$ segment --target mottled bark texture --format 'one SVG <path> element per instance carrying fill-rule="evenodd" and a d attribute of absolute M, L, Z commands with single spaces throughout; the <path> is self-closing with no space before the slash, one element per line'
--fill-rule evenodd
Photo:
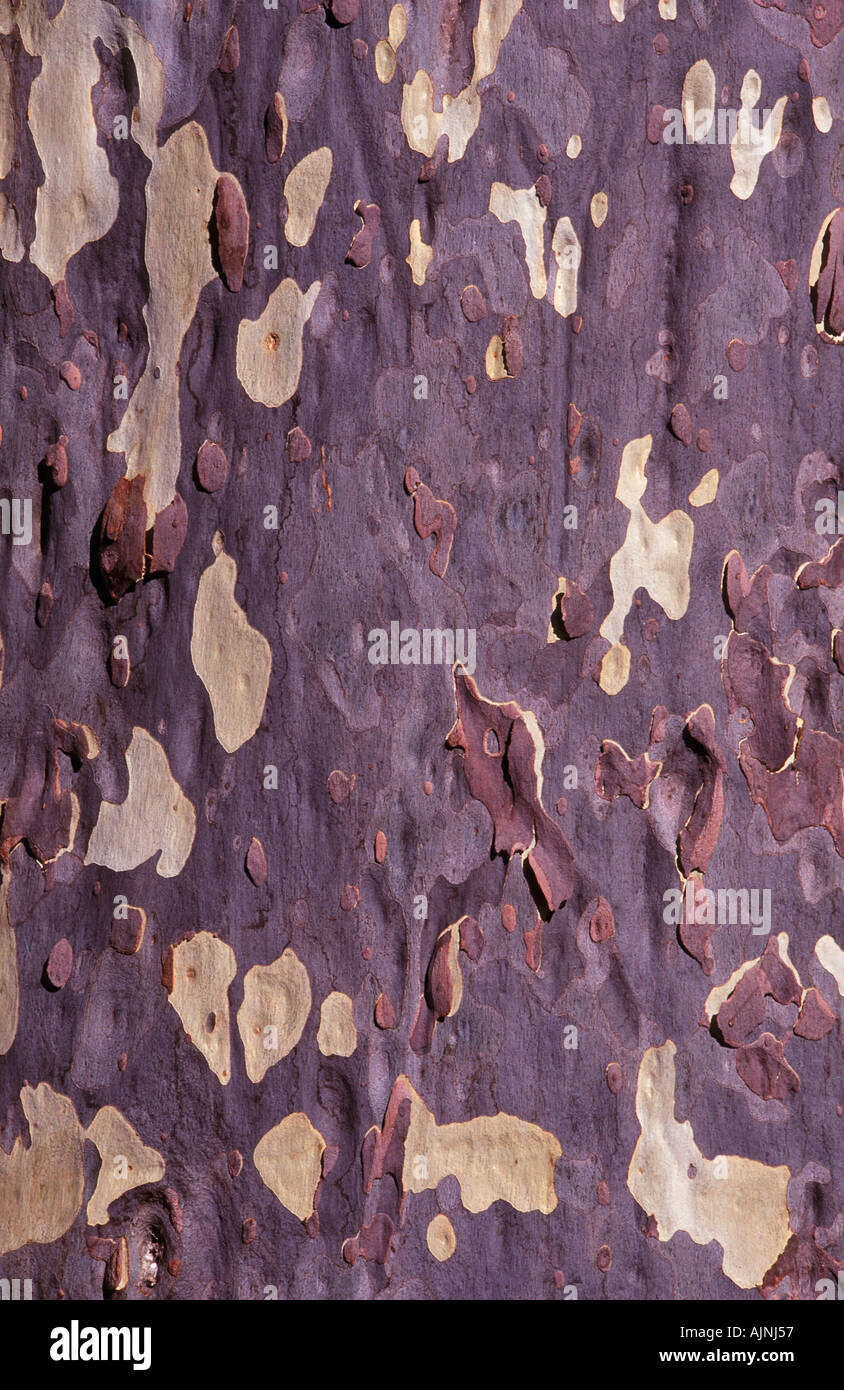
<path fill-rule="evenodd" d="M 843 1255 L 844 567 L 839 532 L 844 344 L 844 11 L 840 0 L 329 0 L 0 0 L 0 633 L 0 1277 L 31 1280 L 39 1298 L 814 1299 L 834 1288 Z"/>

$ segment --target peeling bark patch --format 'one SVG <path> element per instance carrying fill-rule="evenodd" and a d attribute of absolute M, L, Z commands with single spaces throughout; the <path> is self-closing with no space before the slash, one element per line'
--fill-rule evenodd
<path fill-rule="evenodd" d="M 428 267 L 434 255 L 433 246 L 427 244 L 422 240 L 420 219 L 412 219 L 410 226 L 410 251 L 405 260 L 411 270 L 414 285 L 421 286 L 425 284 Z"/>
<path fill-rule="evenodd" d="M 553 288 L 553 305 L 556 312 L 565 318 L 573 314 L 577 307 L 578 291 L 578 274 L 581 258 L 581 245 L 569 217 L 563 217 L 557 221 L 552 240 L 552 250 L 557 266 L 557 270 Z"/>
<path fill-rule="evenodd" d="M 290 245 L 305 247 L 311 236 L 330 181 L 333 163 L 333 154 L 329 147 L 323 146 L 304 157 L 289 173 L 284 183 L 284 194 L 288 207 L 288 214 L 284 229 L 286 239 Z"/>
<path fill-rule="evenodd" d="M 708 505 L 714 501 L 717 495 L 719 480 L 719 471 L 714 468 L 706 472 L 698 485 L 693 489 L 688 498 L 690 505 L 697 508 Z"/>
<path fill-rule="evenodd" d="M 346 256 L 346 262 L 359 269 L 363 269 L 370 265 L 375 239 L 380 229 L 381 215 L 380 208 L 375 204 L 368 204 L 361 198 L 355 203 L 354 211 L 361 219 L 363 225 L 353 238 Z"/>
<path fill-rule="evenodd" d="M 255 1166 L 263 1181 L 286 1209 L 303 1222 L 307 1222 L 315 1213 L 317 1192 L 322 1176 L 322 1160 L 326 1145 L 322 1136 L 303 1112 L 297 1112 L 288 1116 L 264 1135 L 255 1148 L 253 1158 Z"/>
<path fill-rule="evenodd" d="M 45 967 L 45 977 L 54 991 L 62 990 L 69 980 L 73 964 L 73 949 L 71 944 L 66 938 L 62 938 L 52 948 Z"/>
<path fill-rule="evenodd" d="M 205 131 L 191 121 L 173 134 L 156 154 L 146 187 L 147 215 L 145 257 L 150 287 L 144 317 L 151 346 L 146 366 L 118 428 L 108 438 L 107 449 L 125 455 L 127 478 L 143 477 L 148 523 L 174 499 L 181 458 L 178 363 L 183 340 L 192 321 L 202 289 L 215 277 L 209 232 L 218 175 L 209 154 Z"/>
<path fill-rule="evenodd" d="M 690 595 L 689 570 L 695 526 L 685 512 L 675 510 L 656 523 L 648 517 L 641 500 L 647 488 L 645 472 L 652 445 L 652 435 L 629 441 L 623 452 L 615 496 L 631 513 L 624 544 L 610 562 L 610 579 L 615 600 L 599 631 L 611 644 L 611 649 L 603 658 L 600 683 L 606 693 L 616 695 L 623 689 L 629 677 L 630 654 L 622 639 L 625 619 L 630 610 L 636 588 L 643 587 L 671 620 L 677 621 L 686 613 Z"/>
<path fill-rule="evenodd" d="M 256 887 L 261 887 L 266 883 L 268 870 L 265 852 L 262 844 L 257 837 L 252 836 L 246 858 L 246 869 L 249 876 Z"/>
<path fill-rule="evenodd" d="M 301 1039 L 311 1008 L 311 988 L 307 970 L 293 951 L 287 948 L 278 959 L 266 966 L 256 965 L 247 972 L 244 979 L 244 999 L 237 1016 L 238 1027 L 244 1048 L 247 1074 L 252 1082 L 260 1083 L 268 1069 L 288 1055 Z"/>
<path fill-rule="evenodd" d="M 724 808 L 724 785 L 726 773 L 726 760 L 717 743 L 714 713 L 710 706 L 704 705 L 688 716 L 684 732 L 698 758 L 701 771 L 701 780 L 696 790 L 693 810 L 678 839 L 677 863 L 686 878 L 694 872 L 704 873 L 717 845 Z"/>
<path fill-rule="evenodd" d="M 302 364 L 302 334 L 320 291 L 321 281 L 314 281 L 304 295 L 292 279 L 285 279 L 273 291 L 261 316 L 256 320 L 242 320 L 238 331 L 236 361 L 237 375 L 244 389 L 252 400 L 273 408 L 283 405 L 294 393 L 298 385 Z"/>
<path fill-rule="evenodd" d="M 811 254 L 809 281 L 816 330 L 824 342 L 844 344 L 844 208 L 838 208 L 829 214 L 822 225 Z"/>
<path fill-rule="evenodd" d="M 213 216 L 216 239 L 216 249 L 224 282 L 230 291 L 236 293 L 242 288 L 244 268 L 249 244 L 249 214 L 244 195 L 239 183 L 230 174 L 223 174 L 218 179 L 215 187 Z"/>
<path fill-rule="evenodd" d="M 228 473 L 228 460 L 224 451 L 219 445 L 209 440 L 205 440 L 198 451 L 196 462 L 196 474 L 199 485 L 205 492 L 212 493 L 219 491 L 225 484 Z"/>
<path fill-rule="evenodd" d="M 355 1027 L 353 1002 L 346 994 L 334 991 L 322 1002 L 317 1042 L 320 1052 L 325 1056 L 350 1056 L 355 1052 L 357 1045 L 357 1032 Z"/>
<path fill-rule="evenodd" d="M 594 608 L 588 597 L 573 581 L 560 577 L 559 586 L 555 594 L 551 622 L 548 630 L 547 643 L 563 639 L 570 641 L 585 635 L 591 630 L 594 619 Z"/>
<path fill-rule="evenodd" d="M 485 1211 L 496 1201 L 505 1201 L 518 1212 L 538 1211 L 547 1215 L 558 1206 L 554 1186 L 554 1168 L 563 1151 L 553 1134 L 505 1112 L 441 1126 L 405 1076 L 399 1076 L 394 1084 L 382 1129 L 370 1129 L 364 1142 L 365 1190 L 370 1192 L 373 1182 L 387 1171 L 394 1171 L 403 1196 L 435 1189 L 450 1174 L 458 1180 L 463 1207 L 472 1214 Z"/>
<path fill-rule="evenodd" d="M 752 113 L 761 96 L 762 84 L 758 73 L 750 68 L 744 78 L 741 90 L 741 102 L 736 131 L 730 146 L 732 162 L 735 171 L 729 188 L 739 200 L 746 200 L 751 197 L 756 187 L 762 162 L 779 144 L 783 123 L 783 116 L 788 100 L 787 96 L 781 96 L 776 102 L 769 117 L 758 130 L 754 127 Z"/>
<path fill-rule="evenodd" d="M 393 5 L 389 16 L 387 37 L 378 40 L 375 50 L 375 67 L 378 80 L 385 85 L 392 81 L 395 74 L 397 64 L 396 59 L 397 50 L 406 37 L 407 29 L 407 14 L 403 5 L 398 3 Z"/>
<path fill-rule="evenodd" d="M 604 898 L 599 896 L 597 903 L 590 917 L 589 924 L 589 931 L 592 942 L 601 943 L 615 936 L 615 921 L 611 906 Z"/>
<path fill-rule="evenodd" d="M 160 1153 L 145 1145 L 133 1127 L 118 1110 L 110 1105 L 99 1110 L 84 1134 L 85 1138 L 94 1144 L 100 1155 L 101 1165 L 96 1187 L 87 1207 L 86 1218 L 90 1226 L 104 1225 L 109 1221 L 109 1206 L 126 1192 L 142 1185 L 159 1182 L 164 1177 L 165 1163 Z"/>
<path fill-rule="evenodd" d="M 438 1262 L 443 1262 L 451 1258 L 457 1247 L 457 1241 L 453 1226 L 447 1216 L 438 1213 L 429 1223 L 426 1233 L 426 1243 L 430 1252 Z"/>
<path fill-rule="evenodd" d="M 162 877 L 174 877 L 181 873 L 193 846 L 196 824 L 195 809 L 172 776 L 166 754 L 162 746 L 143 729 L 136 726 L 125 755 L 129 778 L 129 790 L 126 800 L 119 804 L 103 801 L 88 846 L 85 862 L 100 864 L 119 872 L 134 869 L 160 851 L 155 871 Z"/>
<path fill-rule="evenodd" d="M 45 1082 L 35 1087 L 24 1085 L 20 1098 L 30 1133 L 29 1147 L 18 1136 L 8 1156 L 0 1148 L 0 1256 L 30 1243 L 49 1243 L 63 1236 L 73 1223 L 81 1207 L 84 1189 L 83 1132 L 72 1102 L 66 1097 L 58 1094 Z"/>
<path fill-rule="evenodd" d="M 547 286 L 546 272 L 544 266 L 544 226 L 548 210 L 538 199 L 535 188 L 515 189 L 496 181 L 490 189 L 489 211 L 503 224 L 513 221 L 518 223 L 523 238 L 525 261 L 529 273 L 531 294 L 538 299 L 544 298 Z"/>
<path fill-rule="evenodd" d="M 268 163 L 277 163 L 285 151 L 287 139 L 288 121 L 285 102 L 281 92 L 275 92 L 265 116 L 265 155 Z"/>
<path fill-rule="evenodd" d="M 16 1038 L 18 1028 L 20 993 L 15 931 L 9 919 L 8 902 L 9 876 L 7 871 L 0 880 L 0 1056 L 7 1054 Z"/>
<path fill-rule="evenodd" d="M 523 865 L 533 876 L 545 910 L 553 913 L 571 894 L 573 887 L 573 855 L 563 833 L 547 814 L 541 802 L 544 740 L 535 716 L 511 701 L 500 704 L 483 699 L 473 679 L 465 673 L 455 673 L 454 680 L 458 719 L 447 736 L 446 746 L 462 750 L 464 773 L 472 796 L 484 804 L 494 823 L 494 852 L 509 857 L 520 851 Z M 488 728 L 495 732 L 499 754 L 490 754 L 486 734 Z"/>
<path fill-rule="evenodd" d="M 136 23 L 102 0 L 68 0 L 50 23 L 36 5 L 27 5 L 15 16 L 26 51 L 41 58 L 41 69 L 32 84 L 29 100 L 28 123 L 46 175 L 36 202 L 36 237 L 30 248 L 30 260 L 41 269 L 52 286 L 63 280 L 69 260 L 85 243 L 98 240 L 111 228 L 118 211 L 119 196 L 116 179 L 110 174 L 107 153 L 100 145 L 91 107 L 91 88 L 100 80 L 99 64 L 92 40 L 96 34 L 113 53 L 126 48 L 132 55 L 139 87 L 138 118 L 131 133 L 150 159 L 155 153 L 155 131 L 164 106 L 164 68 Z"/>
<path fill-rule="evenodd" d="M 636 1106 L 641 1132 L 631 1159 L 627 1181 L 630 1192 L 643 1210 L 657 1221 L 659 1242 L 669 1242 L 678 1230 L 685 1230 L 694 1242 L 704 1246 L 714 1239 L 721 1245 L 723 1273 L 738 1287 L 746 1290 L 760 1284 L 771 1265 L 783 1251 L 791 1235 L 786 1193 L 791 1175 L 787 1166 L 769 1167 L 754 1160 L 732 1156 L 705 1157 L 695 1141 L 690 1123 L 675 1120 L 675 1044 L 669 1040 L 661 1047 L 646 1050 L 639 1071 Z M 694 1180 L 687 1176 L 690 1164 L 697 1171 Z"/>
<path fill-rule="evenodd" d="M 131 480 L 124 477 L 118 480 L 104 508 L 98 529 L 96 547 L 97 575 L 109 598 L 116 602 L 143 578 L 145 565 L 145 542 L 147 526 L 147 511 L 144 499 L 144 477 L 138 477 Z"/>
<path fill-rule="evenodd" d="M 133 1128 L 115 1108 L 108 1106 L 98 1111 L 85 1131 L 69 1098 L 54 1091 L 46 1082 L 35 1087 L 25 1084 L 19 1097 L 31 1134 L 28 1148 L 18 1136 L 8 1156 L 0 1147 L 0 1256 L 32 1242 L 46 1245 L 62 1237 L 69 1230 L 81 1208 L 84 1191 L 83 1143 L 88 1138 L 100 1152 L 101 1166 L 96 1188 L 87 1206 L 88 1225 L 106 1224 L 109 1204 L 122 1193 L 142 1183 L 158 1181 L 164 1175 L 164 1161 L 156 1151 L 145 1146 Z"/>
<path fill-rule="evenodd" d="M 477 322 L 486 317 L 487 311 L 484 298 L 478 286 L 471 284 L 465 286 L 461 294 L 461 309 L 466 320 L 472 323 Z"/>
<path fill-rule="evenodd" d="M 272 664 L 271 649 L 265 637 L 249 624 L 246 615 L 235 599 L 236 562 L 220 548 L 213 563 L 200 578 L 194 610 L 191 643 L 191 658 L 195 669 L 206 688 L 211 702 L 216 737 L 228 753 L 233 753 L 255 735 L 263 716 Z"/>
<path fill-rule="evenodd" d="M 394 1222 L 384 1213 L 377 1213 L 370 1222 L 366 1223 L 355 1236 L 343 1242 L 342 1249 L 343 1258 L 349 1266 L 353 1266 L 359 1258 L 382 1266 L 386 1265 L 395 1231 Z"/>
<path fill-rule="evenodd" d="M 135 955 L 143 945 L 146 929 L 147 915 L 143 908 L 127 905 L 120 905 L 124 916 L 113 918 L 110 930 L 109 943 L 115 951 L 122 955 Z"/>
<path fill-rule="evenodd" d="M 35 710 L 28 723 L 28 731 L 11 794 L 5 805 L 0 836 L 0 860 L 7 867 L 16 845 L 24 844 L 31 855 L 44 867 L 73 849 L 79 817 L 79 803 L 75 794 L 62 786 L 59 753 L 67 756 L 77 772 L 85 762 L 98 757 L 100 743 L 89 726 L 51 717 L 48 711 L 42 708 Z"/>
<path fill-rule="evenodd" d="M 433 80 L 425 69 L 419 69 L 410 84 L 404 84 L 401 114 L 401 123 L 410 148 L 432 157 L 442 135 L 448 138 L 448 160 L 452 163 L 463 158 L 469 142 L 477 129 L 481 115 L 481 97 L 477 85 L 495 72 L 501 47 L 516 16 L 522 8 L 522 0 L 480 0 L 477 24 L 473 32 L 474 66 L 470 83 L 455 96 L 443 92 L 440 103 L 442 110 L 436 111 Z"/>
<path fill-rule="evenodd" d="M 840 996 L 844 998 L 844 951 L 832 936 L 826 935 L 818 940 L 815 947 L 815 955 L 825 970 L 833 976 Z"/>
<path fill-rule="evenodd" d="M 231 1080 L 230 1020 L 228 990 L 237 970 L 236 955 L 229 945 L 210 932 L 203 931 L 197 934 L 191 934 L 171 948 L 171 984 L 169 990 L 169 1002 L 178 1014 L 187 1037 L 202 1054 L 211 1070 L 223 1086 Z"/>
<path fill-rule="evenodd" d="M 414 499 L 414 526 L 420 538 L 425 539 L 434 534 L 436 543 L 429 559 L 429 568 L 438 578 L 443 579 L 447 570 L 457 524 L 456 511 L 449 502 L 436 498 L 427 485 L 422 482 L 415 468 L 411 465 L 405 474 L 405 488 Z"/>

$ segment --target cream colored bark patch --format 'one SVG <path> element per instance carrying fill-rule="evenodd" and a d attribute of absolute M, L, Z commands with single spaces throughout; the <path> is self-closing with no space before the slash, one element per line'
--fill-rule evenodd
<path fill-rule="evenodd" d="M 544 227 L 548 210 L 540 204 L 533 187 L 522 189 L 514 189 L 501 182 L 493 182 L 490 192 L 489 209 L 503 225 L 514 220 L 518 223 L 523 237 L 525 260 L 529 272 L 531 292 L 536 299 L 544 298 L 547 287 L 547 280 L 544 264 Z"/>
<path fill-rule="evenodd" d="M 21 239 L 18 213 L 8 196 L 4 192 L 0 192 L 0 252 L 4 259 L 17 264 L 23 257 L 25 248 Z"/>
<path fill-rule="evenodd" d="M 421 224 L 419 219 L 413 219 L 410 225 L 409 233 L 410 237 L 410 253 L 405 259 L 411 270 L 413 280 L 416 285 L 420 286 L 425 283 L 428 267 L 433 256 L 433 247 L 424 242 L 421 235 Z"/>
<path fill-rule="evenodd" d="M 322 1158 L 326 1145 L 322 1136 L 303 1112 L 297 1112 L 288 1116 L 263 1136 L 254 1150 L 253 1159 L 255 1166 L 263 1181 L 286 1209 L 303 1222 L 312 1217 L 315 1207 L 315 1197 L 322 1175 Z"/>
<path fill-rule="evenodd" d="M 402 1184 L 405 1191 L 417 1193 L 435 1189 L 444 1176 L 455 1175 L 460 1186 L 463 1206 L 472 1213 L 486 1210 L 497 1200 L 505 1201 L 517 1210 L 549 1213 L 557 1207 L 553 1169 L 563 1150 L 555 1137 L 538 1126 L 504 1113 L 439 1126 L 429 1109 L 404 1077 L 412 1094 L 410 1125 L 406 1139 Z"/>
<path fill-rule="evenodd" d="M 284 154 L 287 142 L 289 127 L 289 120 L 285 100 L 281 92 L 275 91 L 272 104 L 281 124 L 281 132 L 280 147 L 278 153 L 279 158 Z"/>
<path fill-rule="evenodd" d="M 623 452 L 615 497 L 630 511 L 630 520 L 624 542 L 610 563 L 610 578 L 614 599 L 613 607 L 601 626 L 600 632 L 616 649 L 615 656 L 607 652 L 602 668 L 607 670 L 608 684 L 600 683 L 607 693 L 614 694 L 624 687 L 629 673 L 629 651 L 622 642 L 624 623 L 638 588 L 643 587 L 671 620 L 678 620 L 686 613 L 690 595 L 689 569 L 694 535 L 694 523 L 684 512 L 676 509 L 656 524 L 647 516 L 641 500 L 647 488 L 646 467 L 652 445 L 652 435 L 629 441 Z"/>
<path fill-rule="evenodd" d="M 395 50 L 387 40 L 382 38 L 376 44 L 374 58 L 377 78 L 383 84 L 389 84 L 395 74 L 397 63 Z"/>
<path fill-rule="evenodd" d="M 581 258 L 581 249 L 578 237 L 569 218 L 564 216 L 557 221 L 552 240 L 552 252 L 556 261 L 557 269 L 553 292 L 553 305 L 556 312 L 565 318 L 571 315 L 577 307 L 578 285 L 578 274 Z"/>
<path fill-rule="evenodd" d="M 173 500 L 181 462 L 181 441 L 179 411 L 179 358 L 184 337 L 193 319 L 202 289 L 215 278 L 208 230 L 218 173 L 211 159 L 204 130 L 194 121 L 177 130 L 155 156 L 146 187 L 147 224 L 144 257 L 150 285 L 149 299 L 143 311 L 150 345 L 144 373 L 133 393 L 119 427 L 107 439 L 108 450 L 126 455 L 126 477 L 144 476 L 148 523 Z"/>
<path fill-rule="evenodd" d="M 92 1142 L 100 1153 L 101 1165 L 95 1190 L 88 1204 L 86 1215 L 88 1225 L 104 1225 L 109 1221 L 109 1205 L 127 1191 L 144 1184 L 158 1182 L 164 1176 L 165 1163 L 160 1153 L 145 1145 L 133 1127 L 118 1110 L 110 1105 L 100 1109 L 85 1132 L 85 1138 Z"/>
<path fill-rule="evenodd" d="M 3 876 L 0 885 L 0 1056 L 5 1055 L 10 1049 L 16 1037 L 19 1017 L 19 979 L 15 931 L 9 918 L 8 903 L 9 874 Z"/>
<path fill-rule="evenodd" d="M 553 597 L 551 607 L 552 616 L 557 610 L 559 601 L 565 596 L 567 585 L 567 579 L 563 576 L 559 576 Z M 546 644 L 557 642 L 561 640 L 554 631 L 553 622 L 549 622 L 546 638 Z"/>
<path fill-rule="evenodd" d="M 787 1196 L 790 1171 L 786 1166 L 770 1167 L 754 1160 L 722 1155 L 710 1160 L 697 1147 L 690 1122 L 678 1122 L 674 1115 L 676 1045 L 670 1040 L 661 1047 L 648 1049 L 643 1056 L 638 1079 L 636 1109 L 641 1129 L 628 1172 L 628 1188 L 645 1213 L 656 1218 L 659 1241 L 668 1242 L 678 1230 L 686 1231 L 694 1242 L 704 1246 L 714 1239 L 723 1247 L 722 1270 L 742 1290 L 758 1286 L 791 1237 Z M 697 1176 L 689 1177 L 690 1164 Z"/>
<path fill-rule="evenodd" d="M 82 1130 L 72 1102 L 56 1092 L 45 1082 L 34 1088 L 26 1084 L 19 1095 L 30 1132 L 29 1146 L 18 1136 L 8 1156 L 0 1146 L 0 1256 L 30 1243 L 48 1243 L 63 1236 L 73 1223 L 81 1207 L 84 1189 L 83 1145 Z"/>
<path fill-rule="evenodd" d="M 812 113 L 815 126 L 822 133 L 828 133 L 832 126 L 833 120 L 830 108 L 826 97 L 822 96 L 813 97 L 812 106 Z"/>
<path fill-rule="evenodd" d="M 445 1017 L 452 1017 L 458 1012 L 463 996 L 463 980 L 459 957 L 460 943 L 460 925 L 466 919 L 462 916 L 457 922 L 445 928 L 437 940 L 437 944 L 446 938 L 448 942 L 447 965 L 447 971 L 451 984 L 451 1005 Z"/>
<path fill-rule="evenodd" d="M 393 49 L 397 50 L 406 36 L 408 24 L 407 12 L 402 4 L 398 3 L 391 8 L 388 23 L 388 40 Z"/>
<path fill-rule="evenodd" d="M 658 11 L 660 18 L 667 20 L 675 20 L 677 16 L 676 0 L 658 0 Z M 623 22 L 625 18 L 627 0 L 609 0 L 609 7 L 612 17 L 618 22 Z"/>
<path fill-rule="evenodd" d="M 448 138 L 449 162 L 455 162 L 463 157 L 469 141 L 477 128 L 481 112 L 481 97 L 471 85 L 455 97 L 444 93 L 442 100 L 442 110 L 438 113 L 434 108 L 434 88 L 430 77 L 424 69 L 419 69 L 411 82 L 403 87 L 401 122 L 410 148 L 431 157 L 441 136 L 445 134 Z"/>
<path fill-rule="evenodd" d="M 765 124 L 758 129 L 754 126 L 751 115 L 761 96 L 761 79 L 755 70 L 749 69 L 744 78 L 741 90 L 741 102 L 735 134 L 730 146 L 732 160 L 735 172 L 729 188 L 739 200 L 748 200 L 755 189 L 763 159 L 776 148 L 779 143 L 787 97 L 783 96 L 779 98 Z"/>
<path fill-rule="evenodd" d="M 88 846 L 85 863 L 96 863 L 119 872 L 134 869 L 161 850 L 155 871 L 162 877 L 175 877 L 181 872 L 192 848 L 196 823 L 194 807 L 172 775 L 165 751 L 143 728 L 135 726 L 125 755 L 129 778 L 129 790 L 126 800 L 119 804 L 103 801 Z"/>
<path fill-rule="evenodd" d="M 5 54 L 0 53 L 0 180 L 4 179 L 9 173 L 14 155 L 15 143 L 14 118 L 10 70 Z"/>
<path fill-rule="evenodd" d="M 99 0 L 66 0 L 54 19 L 48 19 L 41 0 L 25 0 L 16 16 L 23 44 L 32 56 L 41 58 L 41 69 L 32 82 L 28 106 L 29 128 L 44 170 L 44 182 L 38 189 L 35 214 L 36 232 L 29 256 L 53 285 L 64 279 L 68 261 L 86 243 L 100 239 L 111 227 L 119 209 L 119 187 L 109 170 L 107 151 L 99 145 L 90 91 L 101 80 L 100 64 L 93 42 L 98 37 L 113 54 L 129 49 L 137 79 L 139 99 L 128 126 L 134 139 L 151 161 L 156 159 L 156 131 L 164 106 L 164 68 L 135 22 L 122 15 L 117 7 Z"/>
<path fill-rule="evenodd" d="M 407 33 L 407 15 L 403 5 L 395 4 L 390 12 L 387 38 L 378 40 L 375 50 L 375 62 L 376 74 L 380 82 L 387 84 L 391 81 L 395 73 L 397 63 L 396 54 Z"/>
<path fill-rule="evenodd" d="M 448 1217 L 443 1214 L 439 1214 L 432 1219 L 427 1228 L 426 1241 L 430 1253 L 440 1262 L 446 1261 L 455 1253 L 457 1246 L 456 1234 Z"/>
<path fill-rule="evenodd" d="M 477 89 L 478 82 L 495 72 L 501 45 L 522 5 L 522 0 L 480 0 L 478 21 L 473 33 L 475 61 L 471 82 L 456 96 L 443 94 L 440 111 L 435 111 L 433 82 L 424 68 L 417 71 L 411 83 L 404 85 L 401 115 L 402 126 L 410 148 L 431 157 L 442 133 L 447 135 L 449 145 L 448 162 L 454 162 L 462 158 L 469 141 L 477 129 L 481 113 L 481 99 Z"/>
<path fill-rule="evenodd" d="M 288 206 L 288 215 L 284 230 L 288 243 L 300 247 L 305 246 L 313 232 L 318 214 L 323 202 L 332 172 L 333 156 L 330 148 L 323 146 L 304 157 L 289 173 L 284 185 L 284 193 Z"/>
<path fill-rule="evenodd" d="M 716 77 L 713 69 L 706 59 L 700 59 L 690 67 L 684 80 L 681 99 L 683 119 L 688 142 L 703 142 L 709 134 L 715 119 L 716 89 Z"/>
<path fill-rule="evenodd" d="M 631 659 L 630 649 L 620 640 L 612 646 L 602 657 L 599 681 L 600 688 L 606 693 L 613 696 L 619 693 L 626 685 L 629 678 Z"/>
<path fill-rule="evenodd" d="M 169 1002 L 178 1014 L 189 1040 L 197 1047 L 220 1082 L 225 1086 L 231 1078 L 229 987 L 236 973 L 237 963 L 234 951 L 230 946 L 208 931 L 203 931 L 175 945 L 172 955 L 172 988 L 169 995 Z"/>
<path fill-rule="evenodd" d="M 104 1224 L 108 1219 L 108 1203 L 139 1183 L 158 1181 L 164 1174 L 165 1166 L 160 1154 L 144 1145 L 134 1129 L 113 1106 L 98 1111 L 88 1129 L 84 1131 L 71 1100 L 53 1090 L 46 1082 L 34 1087 L 25 1084 L 19 1096 L 30 1133 L 28 1148 L 18 1136 L 8 1156 L 0 1146 L 0 1256 L 32 1242 L 49 1243 L 64 1236 L 81 1209 L 85 1184 L 83 1144 L 87 1138 L 97 1146 L 103 1164 L 87 1213 L 89 1224 Z"/>
<path fill-rule="evenodd" d="M 238 333 L 236 359 L 237 374 L 242 386 L 252 400 L 270 407 L 277 407 L 285 403 L 294 393 L 298 385 L 302 362 L 302 333 L 319 293 L 321 282 L 315 280 L 304 295 L 294 280 L 288 278 L 282 281 L 270 295 L 262 315 L 256 320 L 241 320 Z"/>
<path fill-rule="evenodd" d="M 334 991 L 322 1003 L 317 1041 L 320 1052 L 326 1056 L 337 1055 L 347 1057 L 353 1054 L 357 1045 L 357 1034 L 354 1019 L 353 1001 L 345 993 Z"/>
<path fill-rule="evenodd" d="M 829 972 L 835 980 L 840 996 L 844 997 L 844 952 L 831 935 L 825 935 L 817 941 L 815 948 L 815 954 L 823 968 Z"/>
<path fill-rule="evenodd" d="M 195 669 L 206 688 L 211 702 L 216 737 L 227 752 L 233 753 L 255 734 L 263 716 L 272 664 L 271 649 L 265 637 L 249 624 L 246 615 L 235 600 L 236 562 L 220 548 L 213 563 L 200 577 L 194 611 L 191 644 L 191 657 Z M 215 548 L 222 545 L 217 533 Z"/>
<path fill-rule="evenodd" d="M 590 205 L 590 214 L 593 224 L 596 228 L 600 228 L 605 221 L 608 214 L 608 196 L 605 191 L 600 191 L 593 196 Z"/>
<path fill-rule="evenodd" d="M 576 160 L 582 151 L 582 139 L 580 134 L 574 133 L 568 140 L 565 153 L 570 160 Z"/>
<path fill-rule="evenodd" d="M 475 65 L 472 82 L 476 83 L 495 72 L 501 47 L 516 16 L 522 8 L 522 0 L 480 0 L 480 4 L 477 24 L 473 32 L 473 44 L 475 56 Z"/>
<path fill-rule="evenodd" d="M 714 468 L 707 471 L 697 486 L 689 495 L 689 503 L 694 507 L 700 507 L 709 504 L 715 500 L 719 483 L 719 470 Z"/>
<path fill-rule="evenodd" d="M 485 368 L 488 378 L 493 381 L 505 379 L 508 375 L 504 361 L 503 342 L 500 336 L 496 334 L 491 337 L 485 353 Z"/>
<path fill-rule="evenodd" d="M 312 999 L 307 969 L 289 947 L 278 959 L 266 966 L 256 965 L 247 972 L 244 979 L 244 999 L 236 1017 L 244 1049 L 247 1074 L 252 1082 L 260 1082 L 268 1069 L 290 1053 L 300 1040 L 310 1012 Z"/>

